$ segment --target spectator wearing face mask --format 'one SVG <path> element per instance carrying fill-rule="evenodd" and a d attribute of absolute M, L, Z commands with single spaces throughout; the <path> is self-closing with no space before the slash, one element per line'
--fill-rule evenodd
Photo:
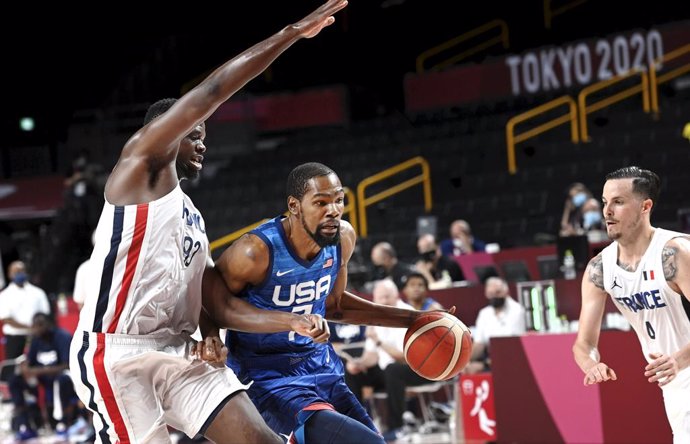
<path fill-rule="evenodd" d="M 453 259 L 443 255 L 433 235 L 431 234 L 426 234 L 419 237 L 417 246 L 420 257 L 416 264 L 416 270 L 422 274 L 427 280 L 429 289 L 437 289 L 451 287 L 452 283 L 464 280 L 464 275 L 458 263 Z"/>
<path fill-rule="evenodd" d="M 473 235 L 469 223 L 461 218 L 452 222 L 450 226 L 450 238 L 445 239 L 440 243 L 441 253 L 446 256 L 456 256 L 464 254 L 470 254 L 476 252 L 483 252 L 486 248 L 486 243 Z"/>
<path fill-rule="evenodd" d="M 525 312 L 523 307 L 510 296 L 508 284 L 504 279 L 497 277 L 489 277 L 485 284 L 485 295 L 489 305 L 480 310 L 476 321 L 476 326 L 472 336 L 473 344 L 471 360 L 464 372 L 470 374 L 490 370 L 489 343 L 492 337 L 517 336 L 526 333 Z"/>
<path fill-rule="evenodd" d="M 400 291 L 403 288 L 406 276 L 413 270 L 413 266 L 399 261 L 397 255 L 396 251 L 392 245 L 388 242 L 379 242 L 371 249 L 371 261 L 373 266 L 371 278 L 373 282 L 387 278 L 392 279 Z"/>
<path fill-rule="evenodd" d="M 592 199 L 592 193 L 584 184 L 577 182 L 569 186 L 567 195 L 564 206 L 561 222 L 560 236 L 570 236 L 581 235 L 585 233 L 583 225 L 584 204 L 590 199 Z"/>
<path fill-rule="evenodd" d="M 3 333 L 5 337 L 5 359 L 13 359 L 22 355 L 31 331 L 34 315 L 38 313 L 51 313 L 49 301 L 44 291 L 30 283 L 25 264 L 21 261 L 13 261 L 8 268 L 8 276 L 12 282 L 0 294 L 0 320 L 3 324 Z M 3 370 L 0 379 L 6 382 L 14 370 L 14 366 L 5 366 Z"/>

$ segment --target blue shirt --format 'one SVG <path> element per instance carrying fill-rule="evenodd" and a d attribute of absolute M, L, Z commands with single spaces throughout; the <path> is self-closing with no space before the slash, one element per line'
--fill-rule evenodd
<path fill-rule="evenodd" d="M 69 363 L 69 355 L 70 345 L 72 338 L 71 334 L 64 330 L 59 328 L 54 328 L 50 337 L 45 339 L 37 336 L 32 336 L 27 358 L 30 367 L 46 367 Z M 42 376 L 38 379 L 43 383 L 51 383 L 55 377 L 51 376 Z"/>
<path fill-rule="evenodd" d="M 261 225 L 251 232 L 265 242 L 269 250 L 269 264 L 266 276 L 263 282 L 256 286 L 249 286 L 238 296 L 261 309 L 282 311 L 303 314 L 315 313 L 325 317 L 326 307 L 326 299 L 334 286 L 341 263 L 341 245 L 326 246 L 310 261 L 300 259 L 289 243 L 282 224 L 283 215 Z M 290 365 L 293 372 L 296 363 L 315 359 L 331 361 L 328 356 L 318 352 L 317 348 L 330 347 L 330 345 L 316 344 L 310 338 L 291 332 L 263 334 L 228 331 L 225 341 L 229 351 L 227 363 L 244 382 L 250 379 L 269 379 L 269 374 L 275 377 L 286 372 L 282 371 L 284 365 Z"/>

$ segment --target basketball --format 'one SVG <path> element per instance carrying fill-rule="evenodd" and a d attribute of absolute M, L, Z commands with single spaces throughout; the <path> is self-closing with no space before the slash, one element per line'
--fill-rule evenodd
<path fill-rule="evenodd" d="M 429 312 L 419 316 L 407 330 L 404 340 L 404 357 L 414 372 L 427 379 L 438 381 L 447 380 L 452 378 L 461 372 L 470 360 L 472 348 L 471 334 L 466 325 L 453 315 L 443 312 Z"/>

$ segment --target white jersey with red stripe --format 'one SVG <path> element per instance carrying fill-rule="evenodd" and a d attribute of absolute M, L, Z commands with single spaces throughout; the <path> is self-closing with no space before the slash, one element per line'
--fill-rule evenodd
<path fill-rule="evenodd" d="M 650 243 L 635 271 L 628 271 L 618 266 L 618 242 L 613 242 L 602 251 L 603 280 L 604 288 L 611 296 L 617 308 L 630 323 L 640 340 L 645 358 L 649 361 L 649 353 L 661 353 L 671 355 L 690 343 L 690 321 L 689 316 L 690 304 L 685 297 L 670 288 L 665 278 L 662 260 L 662 253 L 665 245 L 671 238 L 687 236 L 686 234 L 656 228 Z"/>
<path fill-rule="evenodd" d="M 82 331 L 136 335 L 193 333 L 197 327 L 201 304 L 201 280 L 205 266 L 210 259 L 208 255 L 208 241 L 202 216 L 179 185 L 166 195 L 154 201 L 143 204 L 119 206 L 105 203 L 95 234 L 95 245 L 91 258 L 93 278 L 81 313 L 77 330 Z"/>

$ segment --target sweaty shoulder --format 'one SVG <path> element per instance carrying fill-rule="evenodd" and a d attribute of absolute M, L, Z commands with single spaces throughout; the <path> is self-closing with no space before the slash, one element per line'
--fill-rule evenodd
<path fill-rule="evenodd" d="M 356 234 L 351 224 L 347 221 L 341 220 L 340 225 L 341 249 L 342 258 L 343 266 L 348 263 L 350 258 L 353 253 L 356 242 Z"/>
<path fill-rule="evenodd" d="M 256 285 L 262 282 L 266 275 L 269 263 L 269 248 L 258 236 L 251 234 L 245 234 L 224 251 L 221 256 L 216 262 L 216 267 L 218 268 L 231 291 L 236 292 L 240 291 L 249 284 Z"/>

